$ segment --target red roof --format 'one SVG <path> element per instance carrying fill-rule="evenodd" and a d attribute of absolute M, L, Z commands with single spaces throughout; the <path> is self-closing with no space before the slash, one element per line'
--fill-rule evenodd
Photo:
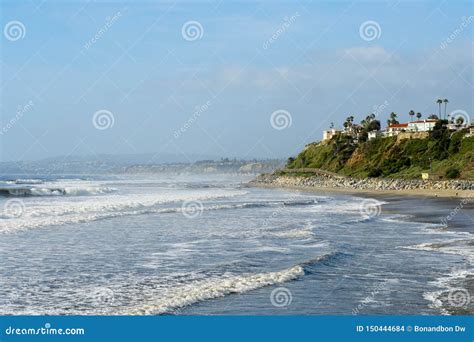
<path fill-rule="evenodd" d="M 400 128 L 407 127 L 408 125 L 408 123 L 404 123 L 400 124 L 394 124 L 387 126 L 390 128 Z"/>
<path fill-rule="evenodd" d="M 430 119 L 428 120 L 424 120 L 414 121 L 411 123 L 420 123 L 431 122 L 435 122 L 438 120 Z"/>

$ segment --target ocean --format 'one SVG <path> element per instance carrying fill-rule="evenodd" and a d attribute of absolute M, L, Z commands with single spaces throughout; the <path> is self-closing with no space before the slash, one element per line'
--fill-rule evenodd
<path fill-rule="evenodd" d="M 416 197 L 365 195 L 252 188 L 245 185 L 252 177 L 239 175 L 167 175 L 29 176 L 7 175 L 0 180 L 0 315 L 367 315 L 447 315 L 474 314 L 473 285 L 473 233 L 474 207 L 471 201 Z"/>

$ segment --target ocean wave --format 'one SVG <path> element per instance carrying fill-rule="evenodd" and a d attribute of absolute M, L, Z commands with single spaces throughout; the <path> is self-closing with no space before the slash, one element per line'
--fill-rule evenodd
<path fill-rule="evenodd" d="M 469 285 L 466 286 L 466 282 L 471 278 L 471 282 L 474 277 L 474 273 L 472 269 L 453 269 L 450 273 L 431 282 L 429 284 L 441 289 L 434 291 L 428 291 L 422 294 L 424 299 L 430 302 L 429 307 L 439 310 L 442 315 L 449 315 L 461 313 L 462 314 L 474 314 L 474 301 L 471 297 Z M 454 303 L 452 296 L 458 291 L 462 291 L 461 294 L 465 296 L 463 299 L 466 303 Z"/>
<path fill-rule="evenodd" d="M 285 238 L 289 239 L 296 238 L 309 238 L 313 236 L 315 236 L 314 235 L 313 231 L 309 228 L 305 228 L 299 229 L 295 228 L 297 229 L 292 229 L 283 231 L 273 232 L 269 232 L 267 235 L 274 237 L 281 238 Z"/>
<path fill-rule="evenodd" d="M 228 295 L 245 293 L 260 288 L 294 280 L 304 275 L 304 271 L 302 267 L 298 265 L 287 269 L 276 272 L 272 272 L 234 276 L 227 276 L 197 281 L 171 289 L 156 301 L 137 308 L 131 308 L 125 313 L 135 315 L 143 315 L 171 313 L 178 309 L 206 300 L 223 297 Z"/>
<path fill-rule="evenodd" d="M 9 181 L 6 183 L 21 184 L 43 184 L 44 181 L 41 179 L 15 179 L 17 180 Z"/>
<path fill-rule="evenodd" d="M 174 213 L 184 210 L 181 206 L 177 208 L 167 208 L 159 207 L 160 204 L 164 204 L 175 203 L 185 201 L 199 201 L 220 199 L 244 195 L 249 192 L 240 191 L 215 191 L 211 192 L 207 191 L 192 193 L 165 193 L 150 195 L 130 195 L 126 196 L 114 195 L 107 196 L 100 198 L 91 197 L 86 200 L 56 203 L 48 203 L 39 205 L 25 202 L 25 209 L 23 214 L 17 218 L 4 217 L 0 224 L 0 232 L 8 232 L 25 229 L 46 226 L 52 226 L 76 223 L 82 223 L 104 219 L 126 216 L 159 213 Z M 221 206 L 217 205 L 202 209 L 205 210 L 214 210 L 230 208 L 230 206 Z"/>
<path fill-rule="evenodd" d="M 117 191 L 117 188 L 95 186 L 91 187 L 35 187 L 31 186 L 25 187 L 11 186 L 6 187 L 0 187 L 0 195 L 25 197 L 32 196 L 77 196 L 96 195 L 105 194 Z"/>
<path fill-rule="evenodd" d="M 459 255 L 463 257 L 467 260 L 472 263 L 474 262 L 474 256 L 472 252 L 474 244 L 474 239 L 470 238 L 465 239 L 458 239 L 435 241 L 407 246 L 398 247 L 400 248 L 410 250 L 415 250 L 435 252 L 450 254 Z M 471 236 L 473 234 L 468 234 Z"/>

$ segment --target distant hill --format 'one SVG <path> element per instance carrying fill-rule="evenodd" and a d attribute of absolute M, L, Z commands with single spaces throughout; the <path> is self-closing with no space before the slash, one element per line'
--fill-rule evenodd
<path fill-rule="evenodd" d="M 407 178 L 420 178 L 423 172 L 430 172 L 430 166 L 434 177 L 446 179 L 451 178 L 474 179 L 474 137 L 465 137 L 467 129 L 453 133 L 444 127 L 437 126 L 425 139 L 400 139 L 400 137 L 380 137 L 366 142 L 356 143 L 349 137 L 343 134 L 338 134 L 329 141 L 324 143 L 311 143 L 295 158 L 289 158 L 287 168 L 293 169 L 304 168 L 317 168 L 338 173 L 344 175 L 358 177 Z"/>
<path fill-rule="evenodd" d="M 4 175 L 19 174 L 37 175 L 54 174 L 112 174 L 110 173 L 129 174 L 162 173 L 186 174 L 195 173 L 242 173 L 249 174 L 265 172 L 271 172 L 284 164 L 283 160 L 274 159 L 270 160 L 241 160 L 224 158 L 216 160 L 209 159 L 203 160 L 191 160 L 188 162 L 184 162 L 173 155 L 111 155 L 89 156 L 74 156 L 50 158 L 36 161 L 0 162 L 0 174 Z"/>

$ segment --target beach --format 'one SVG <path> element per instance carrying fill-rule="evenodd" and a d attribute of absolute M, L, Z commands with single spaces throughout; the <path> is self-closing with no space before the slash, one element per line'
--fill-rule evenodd
<path fill-rule="evenodd" d="M 0 259 L 4 261 L 0 270 L 0 309 L 2 314 L 91 315 L 370 315 L 456 315 L 474 312 L 471 301 L 452 301 L 458 290 L 460 295 L 472 293 L 472 202 L 455 211 L 461 199 L 402 196 L 379 194 L 333 192 L 251 187 L 247 185 L 255 176 L 217 175 L 169 175 L 118 175 L 15 178 L 11 175 L 4 182 L 31 186 L 27 195 L 0 195 L 1 206 L 13 202 L 23 205 L 21 215 L 2 217 L 0 229 Z"/>
<path fill-rule="evenodd" d="M 354 179 L 347 177 L 336 177 L 329 175 L 323 175 L 307 177 L 288 175 L 263 174 L 250 181 L 248 186 L 253 186 L 265 188 L 282 188 L 295 189 L 304 191 L 327 192 L 335 192 L 353 194 L 381 195 L 382 194 L 391 195 L 422 196 L 452 198 L 474 198 L 474 182 L 470 181 L 451 182 L 447 181 L 439 182 L 431 181 L 396 180 L 390 179 L 386 180 Z"/>

